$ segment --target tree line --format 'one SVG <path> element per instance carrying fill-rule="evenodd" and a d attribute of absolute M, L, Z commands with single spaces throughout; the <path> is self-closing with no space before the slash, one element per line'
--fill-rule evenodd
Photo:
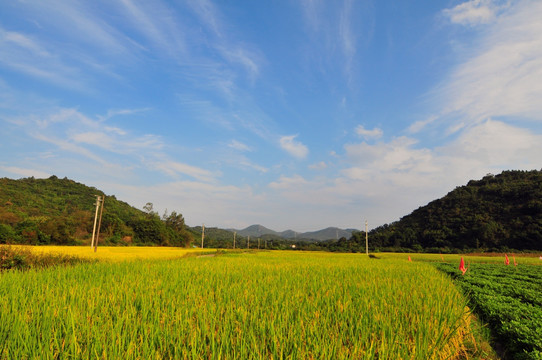
<path fill-rule="evenodd" d="M 60 179 L 54 175 L 47 179 L 26 178 L 17 180 L 5 178 L 0 179 L 0 243 L 43 245 L 51 244 L 64 245 L 80 245 L 90 243 L 94 224 L 96 195 L 105 196 L 103 192 L 93 187 L 89 187 L 66 178 Z M 174 211 L 160 216 L 153 210 L 151 202 L 144 207 L 145 211 L 138 210 L 124 202 L 117 200 L 115 196 L 106 196 L 101 224 L 100 243 L 106 245 L 147 245 L 188 246 L 192 240 L 192 235 L 188 230 L 182 215 Z"/>
<path fill-rule="evenodd" d="M 509 249 L 542 251 L 542 171 L 528 171 L 505 171 L 498 175 L 489 174 L 479 180 L 470 180 L 467 185 L 458 187 L 445 196 L 419 208 L 395 222 L 377 227 L 369 232 L 369 251 L 417 251 L 432 252 L 501 251 Z M 0 178 L 0 243 L 77 245 L 89 243 L 93 227 L 95 195 L 104 195 L 101 191 L 65 178 L 61 179 L 54 176 L 47 179 L 28 178 L 16 180 Z M 160 216 L 149 202 L 139 210 L 111 196 L 107 196 L 103 214 L 100 240 L 102 244 L 121 245 L 200 246 L 202 228 L 186 226 L 183 215 L 174 211 Z M 325 241 L 310 241 L 285 239 L 275 235 L 265 235 L 260 238 L 260 249 L 288 249 L 357 252 L 365 252 L 365 231 L 353 232 L 351 237 Z M 233 248 L 233 232 L 216 228 L 205 228 L 204 248 Z M 250 238 L 236 235 L 236 248 L 258 248 L 258 238 Z"/>

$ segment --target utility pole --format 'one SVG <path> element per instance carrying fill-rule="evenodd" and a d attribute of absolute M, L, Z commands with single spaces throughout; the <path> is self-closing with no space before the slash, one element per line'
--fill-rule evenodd
<path fill-rule="evenodd" d="M 101 201 L 101 196 L 97 195 L 95 195 L 96 197 L 96 208 L 94 221 L 92 237 L 91 244 L 91 249 L 95 248 L 94 247 L 95 236 L 97 220 L 98 218 L 98 212 Z"/>
<path fill-rule="evenodd" d="M 202 250 L 204 246 L 204 239 L 205 227 L 203 223 L 202 225 L 202 233 L 201 246 Z"/>
<path fill-rule="evenodd" d="M 94 252 L 97 252 L 97 248 L 98 246 L 100 233 L 101 225 L 102 218 L 104 205 L 105 201 L 105 194 L 101 200 L 101 202 L 100 217 L 99 217 L 97 233 L 96 238 L 94 249 Z"/>
<path fill-rule="evenodd" d="M 258 238 L 258 251 L 260 248 L 260 238 Z"/>
<path fill-rule="evenodd" d="M 233 249 L 235 249 L 236 234 L 236 232 L 234 232 L 233 243 Z"/>
<path fill-rule="evenodd" d="M 365 226 L 366 242 L 366 254 L 369 255 L 368 248 L 368 223 L 366 219 Z"/>
<path fill-rule="evenodd" d="M 250 236 L 248 236 L 247 241 L 247 249 L 250 249 Z"/>

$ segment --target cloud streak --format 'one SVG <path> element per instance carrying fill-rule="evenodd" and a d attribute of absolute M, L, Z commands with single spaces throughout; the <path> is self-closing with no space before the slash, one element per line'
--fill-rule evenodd
<path fill-rule="evenodd" d="M 542 120 L 542 102 L 538 101 L 542 96 L 542 21 L 542 2 L 522 1 L 514 8 L 501 15 L 484 33 L 476 46 L 475 55 L 467 59 L 454 70 L 444 84 L 435 91 L 436 97 L 440 100 L 443 109 L 442 116 L 452 116 L 468 123 L 477 123 L 493 117 L 516 117 L 538 121 Z"/>
<path fill-rule="evenodd" d="M 451 22 L 456 24 L 469 25 L 486 24 L 492 21 L 496 18 L 497 7 L 492 0 L 471 0 L 460 4 L 450 9 L 446 9 L 442 12 L 445 16 L 449 17 Z"/>
<path fill-rule="evenodd" d="M 302 143 L 295 140 L 298 135 L 290 135 L 288 136 L 283 136 L 279 138 L 280 147 L 291 155 L 298 159 L 303 159 L 307 157 L 309 151 L 307 147 Z"/>

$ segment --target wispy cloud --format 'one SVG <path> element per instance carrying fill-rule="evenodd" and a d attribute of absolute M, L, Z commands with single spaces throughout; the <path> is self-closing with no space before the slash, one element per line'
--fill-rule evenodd
<path fill-rule="evenodd" d="M 307 60 L 312 68 L 313 67 L 324 76 L 339 69 L 341 78 L 350 86 L 352 86 L 356 76 L 360 45 L 368 43 L 372 37 L 374 22 L 371 8 L 362 2 L 357 2 L 350 0 L 332 3 L 315 0 L 306 0 L 300 2 L 301 9 L 309 42 L 306 48 L 308 53 Z"/>
<path fill-rule="evenodd" d="M 47 178 L 52 175 L 51 174 L 35 169 L 23 168 L 11 166 L 0 166 L 0 170 L 13 174 L 17 176 L 26 177 L 31 177 L 33 176 L 39 178 Z"/>
<path fill-rule="evenodd" d="M 340 15 L 339 26 L 339 36 L 341 40 L 342 49 L 344 54 L 345 60 L 345 71 L 349 80 L 351 77 L 353 62 L 357 49 L 357 39 L 355 34 L 352 30 L 351 20 L 352 18 L 352 0 L 346 0 L 343 5 L 343 8 Z"/>
<path fill-rule="evenodd" d="M 169 9 L 165 4 L 160 1 L 146 2 L 141 2 L 129 0 L 120 0 L 124 10 L 133 25 L 133 29 L 143 35 L 147 40 L 149 47 L 161 50 L 162 54 L 173 59 L 180 59 L 187 52 L 185 41 L 183 34 L 185 33 L 178 22 L 176 22 L 173 10 Z"/>
<path fill-rule="evenodd" d="M 225 228 L 238 227 L 241 221 L 247 226 L 269 216 L 266 209 L 260 205 L 267 202 L 266 196 L 254 193 L 252 187 L 242 186 L 225 185 L 207 182 L 193 181 L 182 181 L 168 182 L 154 185 L 138 186 L 114 183 L 107 183 L 106 186 L 120 198 L 129 199 L 131 204 L 142 207 L 146 202 L 152 201 L 157 209 L 165 209 L 182 211 L 187 223 L 193 226 L 204 223 Z"/>
<path fill-rule="evenodd" d="M 186 175 L 200 181 L 206 182 L 210 182 L 214 180 L 217 175 L 212 172 L 202 168 L 174 161 L 159 161 L 155 162 L 150 162 L 150 166 L 151 166 L 171 176 L 176 176 L 179 174 Z"/>
<path fill-rule="evenodd" d="M 366 139 L 376 138 L 380 138 L 383 134 L 382 130 L 378 128 L 374 128 L 371 130 L 367 129 L 362 125 L 358 125 L 355 130 L 356 134 Z"/>
<path fill-rule="evenodd" d="M 319 162 L 311 165 L 309 165 L 309 169 L 316 170 L 322 170 L 327 168 L 328 166 L 326 162 L 322 161 Z"/>
<path fill-rule="evenodd" d="M 279 139 L 280 147 L 291 155 L 299 159 L 303 159 L 307 156 L 309 151 L 307 147 L 302 143 L 295 140 L 298 135 L 291 135 L 287 136 L 283 136 Z"/>
<path fill-rule="evenodd" d="M 417 121 L 412 124 L 408 127 L 407 132 L 412 134 L 420 132 L 423 129 L 428 125 L 432 123 L 439 118 L 435 115 L 432 115 L 426 118 L 427 119 Z"/>
<path fill-rule="evenodd" d="M 100 121 L 105 121 L 109 120 L 109 119 L 120 115 L 123 116 L 136 114 L 145 112 L 151 110 L 151 108 L 146 107 L 148 108 L 128 109 L 109 109 L 106 114 L 107 115 L 99 115 L 97 116 Z"/>
<path fill-rule="evenodd" d="M 252 149 L 247 145 L 243 143 L 236 140 L 232 140 L 228 145 L 228 147 L 232 148 L 239 151 L 251 151 Z"/>
<path fill-rule="evenodd" d="M 492 21 L 496 18 L 496 14 L 499 8 L 494 0 L 469 0 L 450 9 L 445 9 L 442 13 L 452 21 L 450 22 L 465 25 L 469 25 L 486 24 Z"/>
<path fill-rule="evenodd" d="M 231 37 L 228 32 L 223 30 L 224 26 L 222 17 L 219 11 L 211 1 L 205 0 L 199 1 L 188 1 L 187 4 L 198 17 L 207 30 L 209 35 L 207 40 L 212 47 L 221 54 L 222 58 L 227 61 L 230 65 L 240 65 L 247 73 L 251 81 L 255 80 L 259 73 L 263 57 L 256 47 L 248 45 L 242 41 Z"/>
<path fill-rule="evenodd" d="M 474 55 L 468 58 L 455 69 L 444 84 L 434 92 L 440 101 L 443 109 L 442 115 L 452 115 L 470 123 L 482 121 L 491 117 L 515 117 L 534 120 L 542 120 L 542 79 L 542 21 L 542 2 L 522 1 L 501 14 L 498 19 L 484 31 L 473 50 Z"/>
<path fill-rule="evenodd" d="M 303 15 L 306 23 L 309 28 L 312 32 L 316 32 L 320 26 L 320 13 L 323 5 L 323 1 L 319 0 L 303 0 L 299 2 L 302 6 Z"/>
<path fill-rule="evenodd" d="M 274 189 L 286 189 L 297 188 L 301 185 L 305 185 L 309 182 L 302 177 L 303 176 L 297 175 L 291 176 L 293 177 L 282 176 L 277 180 L 279 181 L 271 182 L 268 186 Z"/>
<path fill-rule="evenodd" d="M 8 31 L 0 27 L 0 63 L 10 68 L 15 71 L 49 82 L 65 87 L 82 90 L 81 79 L 77 82 L 76 77 L 81 75 L 78 69 L 65 63 L 35 39 L 29 35 L 18 32 Z"/>
<path fill-rule="evenodd" d="M 341 169 L 339 175 L 332 181 L 323 182 L 316 179 L 304 179 L 309 183 L 297 188 L 298 195 L 293 191 L 288 194 L 296 197 L 296 201 L 311 204 L 315 193 L 335 200 L 336 204 L 340 203 L 343 209 L 348 208 L 355 213 L 361 209 L 370 209 L 369 217 L 373 223 L 380 224 L 393 221 L 434 199 L 443 196 L 455 187 L 473 179 L 480 178 L 488 173 L 498 173 L 507 169 L 522 169 L 529 170 L 540 166 L 540 154 L 542 154 L 542 135 L 534 134 L 526 129 L 509 125 L 501 121 L 489 120 L 471 127 L 463 129 L 456 138 L 448 143 L 436 148 L 422 147 L 417 139 L 406 137 L 399 137 L 386 142 L 380 142 L 373 144 L 361 143 L 344 145 L 345 153 L 340 159 Z M 283 189 L 294 186 L 296 178 L 277 182 L 275 187 Z"/>

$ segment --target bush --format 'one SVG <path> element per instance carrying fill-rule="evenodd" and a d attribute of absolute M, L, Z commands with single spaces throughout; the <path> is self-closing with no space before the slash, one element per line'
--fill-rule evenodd
<path fill-rule="evenodd" d="M 89 262 L 93 262 L 96 260 L 90 259 L 85 259 L 74 256 L 59 254 L 36 254 L 25 248 L 0 245 L 0 271 L 9 270 L 25 270 L 31 268 L 45 268 L 58 265 L 72 265 Z"/>

